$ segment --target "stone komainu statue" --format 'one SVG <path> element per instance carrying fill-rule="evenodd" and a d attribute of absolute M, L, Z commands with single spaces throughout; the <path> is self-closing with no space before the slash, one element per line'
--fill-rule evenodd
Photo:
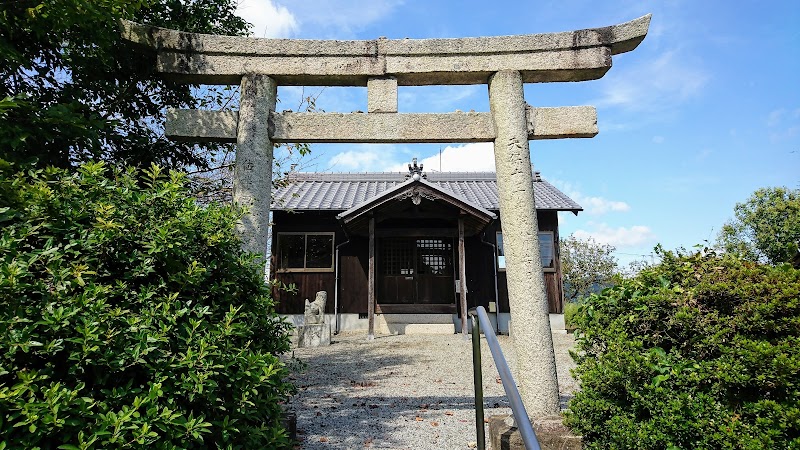
<path fill-rule="evenodd" d="M 305 309 L 304 313 L 305 321 L 305 325 L 314 324 L 320 324 L 324 323 L 324 319 L 325 307 L 327 299 L 327 291 L 318 291 L 315 300 L 311 303 L 307 298 L 305 301 Z"/>

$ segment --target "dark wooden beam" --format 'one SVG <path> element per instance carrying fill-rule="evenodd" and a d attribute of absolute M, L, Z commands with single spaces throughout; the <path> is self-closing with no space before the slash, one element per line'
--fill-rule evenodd
<path fill-rule="evenodd" d="M 393 237 L 456 237 L 456 231 L 451 228 L 387 228 L 383 229 L 377 229 L 375 233 L 377 237 L 384 237 L 388 236 Z"/>
<path fill-rule="evenodd" d="M 377 304 L 375 308 L 377 314 L 456 314 L 456 304 L 420 304 Z"/>
<path fill-rule="evenodd" d="M 464 227 L 464 219 L 462 215 L 458 219 L 458 240 L 459 276 L 460 296 L 462 331 L 462 333 L 466 339 L 468 333 L 467 318 L 467 290 L 466 281 L 465 258 Z"/>
<path fill-rule="evenodd" d="M 368 340 L 374 339 L 375 305 L 375 220 L 373 216 L 369 220 L 369 251 L 368 296 Z"/>

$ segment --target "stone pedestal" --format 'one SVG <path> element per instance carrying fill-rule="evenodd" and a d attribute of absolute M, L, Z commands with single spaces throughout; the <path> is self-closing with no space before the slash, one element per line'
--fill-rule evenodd
<path fill-rule="evenodd" d="M 299 347 L 320 347 L 330 345 L 332 332 L 332 324 L 320 323 L 322 324 L 311 324 L 297 327 L 298 338 L 297 345 Z"/>
<path fill-rule="evenodd" d="M 580 436 L 573 435 L 569 429 L 562 424 L 562 417 L 557 416 L 549 418 L 536 420 L 532 424 L 542 450 L 580 450 L 582 446 L 582 440 Z M 508 415 L 499 415 L 489 417 L 489 437 L 492 450 L 526 450 L 519 431 L 515 425 L 512 417 Z"/>

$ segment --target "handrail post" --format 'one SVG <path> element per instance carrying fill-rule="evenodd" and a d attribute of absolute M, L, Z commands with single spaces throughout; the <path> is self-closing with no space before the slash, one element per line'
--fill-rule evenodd
<path fill-rule="evenodd" d="M 477 427 L 481 436 L 484 436 L 483 421 L 483 401 L 482 378 L 477 375 L 480 371 L 480 323 L 485 331 L 486 343 L 490 350 L 504 389 L 512 410 L 520 435 L 527 450 L 542 450 L 539 443 L 509 367 L 493 329 L 489 318 L 485 310 L 481 305 L 469 312 L 474 321 L 473 336 L 473 361 L 475 377 L 476 407 L 476 420 L 478 416 L 479 407 L 481 420 Z M 485 449 L 485 436 L 483 442 L 484 447 L 478 448 Z M 480 394 L 480 405 L 478 405 L 478 398 Z M 481 439 L 477 443 L 481 445 Z M 474 355 L 478 355 L 477 360 Z"/>
<path fill-rule="evenodd" d="M 485 450 L 484 406 L 484 402 L 482 382 L 482 366 L 480 342 L 480 321 L 473 315 L 472 319 L 473 323 L 472 335 L 473 353 L 473 368 L 475 395 L 475 414 L 476 428 L 477 446 L 478 450 Z"/>

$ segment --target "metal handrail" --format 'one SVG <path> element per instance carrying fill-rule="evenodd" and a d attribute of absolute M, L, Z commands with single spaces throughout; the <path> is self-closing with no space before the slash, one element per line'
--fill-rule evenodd
<path fill-rule="evenodd" d="M 540 450 L 539 443 L 511 372 L 500 346 L 486 311 L 481 305 L 468 311 L 469 315 L 473 317 L 472 341 L 473 347 L 473 367 L 475 394 L 476 428 L 478 449 L 485 450 L 484 407 L 481 362 L 480 338 L 481 328 L 484 332 L 487 344 L 491 352 L 506 394 L 509 400 L 514 418 L 521 435 L 524 444 L 527 450 Z"/>

